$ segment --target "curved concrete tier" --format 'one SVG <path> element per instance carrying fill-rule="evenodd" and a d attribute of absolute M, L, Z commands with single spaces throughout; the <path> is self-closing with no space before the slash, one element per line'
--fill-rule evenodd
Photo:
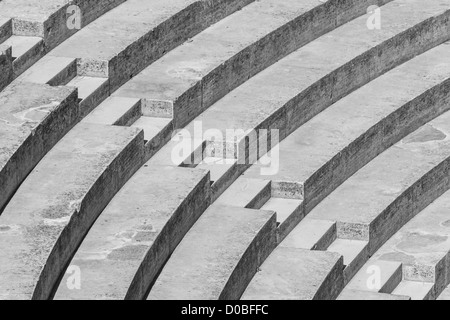
<path fill-rule="evenodd" d="M 22 184 L 0 217 L 0 299 L 47 299 L 51 298 L 66 267 L 90 227 L 114 195 L 142 163 L 143 151 L 143 134 L 140 129 L 106 126 L 79 125 L 62 139 L 71 143 L 58 143 L 38 165 Z"/>
<path fill-rule="evenodd" d="M 28 0 L 5 0 L 0 3 L 0 44 L 7 46 L 12 48 L 11 57 L 11 77 L 5 80 L 0 78 L 0 90 L 51 50 L 82 28 L 102 15 L 125 1 L 126 0 L 102 0 L 98 1 L 88 0 L 48 0 L 44 1 Z"/>
<path fill-rule="evenodd" d="M 120 191 L 102 213 L 89 232 L 72 260 L 71 265 L 79 267 L 82 273 L 82 287 L 78 290 L 70 290 L 67 284 L 71 274 L 67 274 L 60 285 L 55 298 L 62 299 L 144 299 L 150 286 L 166 261 L 187 231 L 207 207 L 210 190 L 210 181 L 208 173 L 200 170 L 187 170 L 182 168 L 151 166 L 146 165 L 138 171 Z"/>

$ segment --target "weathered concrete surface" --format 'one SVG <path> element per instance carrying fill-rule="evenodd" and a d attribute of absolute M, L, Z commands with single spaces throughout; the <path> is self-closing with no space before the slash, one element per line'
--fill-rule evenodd
<path fill-rule="evenodd" d="M 405 296 L 406 295 L 410 296 L 412 300 L 434 300 L 435 298 L 433 290 L 433 284 L 431 283 L 420 282 L 406 281 L 406 280 L 401 282 L 397 288 L 393 291 L 393 295 Z"/>
<path fill-rule="evenodd" d="M 361 267 L 366 262 L 369 257 L 368 246 L 368 242 L 366 241 L 355 240 L 341 239 L 336 239 L 327 249 L 327 251 L 337 253 L 343 256 L 345 269 L 344 272 L 344 281 L 346 285 Z"/>
<path fill-rule="evenodd" d="M 22 36 L 33 36 L 43 38 L 47 51 L 55 47 L 73 34 L 79 30 L 76 28 L 67 28 L 67 22 L 68 18 L 73 17 L 74 12 L 67 13 L 70 6 L 75 5 L 79 7 L 82 15 L 81 22 L 81 27 L 85 26 L 103 14 L 126 0 L 75 0 L 71 1 L 67 0 L 47 0 L 43 1 L 35 0 L 4 0 L 0 2 L 0 19 L 5 19 L 12 18 L 12 34 Z"/>
<path fill-rule="evenodd" d="M 162 271 L 151 291 L 148 298 L 152 300 L 165 299 L 222 300 L 239 299 L 258 268 L 273 249 L 276 242 L 276 215 L 272 212 L 217 205 L 211 205 L 187 234 L 175 251 Z"/>
<path fill-rule="evenodd" d="M 295 230 L 295 232 L 290 232 L 286 238 L 280 243 L 280 247 L 296 248 L 310 250 L 326 250 L 336 239 L 336 223 L 331 221 L 312 219 L 305 217 L 298 225 Z"/>
<path fill-rule="evenodd" d="M 144 299 L 151 284 L 166 261 L 186 233 L 209 204 L 210 180 L 206 172 L 184 168 L 143 166 L 112 200 L 92 227 L 70 264 L 80 267 L 82 274 L 82 286 L 80 290 L 69 290 L 67 286 L 67 274 L 60 285 L 55 298 L 60 299 Z"/>
<path fill-rule="evenodd" d="M 280 129 L 280 138 L 284 137 L 341 98 L 399 64 L 449 39 L 449 11 L 444 0 L 431 0 L 425 9 L 421 0 L 399 0 L 383 6 L 383 30 L 370 30 L 366 28 L 367 16 L 358 18 L 309 43 L 287 57 L 263 71 L 213 105 L 194 121 L 202 121 L 203 129 L 220 128 L 249 130 L 256 128 L 267 128 Z"/>
<path fill-rule="evenodd" d="M 131 128 L 87 125 L 80 124 L 64 137 L 62 141 L 53 148 L 26 179 L 7 206 L 0 219 L 0 299 L 46 299 L 51 298 L 66 267 L 91 225 L 113 196 L 142 163 L 143 155 L 143 131 Z"/>
<path fill-rule="evenodd" d="M 441 293 L 437 299 L 438 300 L 446 300 L 444 301 L 450 300 L 450 287 L 448 287 L 450 286 L 446 287 L 442 293 Z"/>
<path fill-rule="evenodd" d="M 5 87 L 12 81 L 13 75 L 13 68 L 12 64 L 13 62 L 12 55 L 12 51 L 11 47 L 3 45 L 0 45 L 0 91 Z"/>
<path fill-rule="evenodd" d="M 209 26 L 253 1 L 254 0 L 144 0 L 129 0 L 101 17 L 83 29 L 50 53 L 54 56 L 78 58 L 78 68 L 79 75 L 98 77 L 109 77 L 111 82 L 111 91 L 115 91 L 120 86 L 167 52 Z"/>
<path fill-rule="evenodd" d="M 246 300 L 335 300 L 342 289 L 344 284 L 343 272 L 343 259 L 339 254 L 333 253 L 281 247 L 275 250 L 264 263 L 244 293 L 242 299 Z"/>
<path fill-rule="evenodd" d="M 450 192 L 447 192 L 426 208 L 410 221 L 406 224 L 375 253 L 373 258 L 382 261 L 391 261 L 398 262 L 403 264 L 403 279 L 411 281 L 434 283 L 433 292 L 434 296 L 438 296 L 450 282 L 450 261 L 449 257 L 450 247 L 450 222 L 448 214 L 450 207 Z"/>
<path fill-rule="evenodd" d="M 58 86 L 65 85 L 75 78 L 77 70 L 76 69 L 76 59 L 60 57 L 45 56 L 37 62 L 30 68 L 17 78 L 17 82 L 29 82 L 43 84 L 48 84 L 54 86 Z"/>
<path fill-rule="evenodd" d="M 390 294 L 380 293 L 367 291 L 353 290 L 344 290 L 337 300 L 364 301 L 390 300 L 395 301 L 408 301 L 412 299 L 408 296 L 394 295 Z"/>
<path fill-rule="evenodd" d="M 387 240 L 407 222 L 446 191 L 450 186 L 448 172 L 450 166 L 449 162 L 450 148 L 449 138 L 450 128 L 450 113 L 447 112 L 415 131 L 380 155 L 346 181 L 314 209 L 308 217 L 328 220 L 337 221 L 338 237 L 350 239 L 370 241 L 369 251 L 371 255 Z"/>
<path fill-rule="evenodd" d="M 271 178 L 275 181 L 298 181 L 304 188 L 306 212 L 310 212 L 314 207 L 340 184 L 384 150 L 413 130 L 446 110 L 450 107 L 449 85 L 450 65 L 445 57 L 450 54 L 450 47 L 447 43 L 436 47 L 392 70 L 350 94 L 317 115 L 280 143 L 279 171 Z M 260 178 L 261 165 L 255 165 L 243 175 L 249 178 Z"/>
<path fill-rule="evenodd" d="M 71 129 L 78 119 L 78 112 L 77 93 L 75 89 L 27 83 L 17 83 L 9 86 L 0 93 L 0 209 L 3 207 L 16 189 L 33 168 L 50 149 Z"/>
<path fill-rule="evenodd" d="M 41 58 L 45 53 L 45 48 L 43 40 L 39 37 L 16 36 L 12 36 L 2 44 L 12 47 L 13 67 L 14 72 L 13 76 L 15 78 L 24 72 L 28 68 Z"/>
<path fill-rule="evenodd" d="M 186 43 L 170 52 L 161 59 L 155 62 L 116 92 L 116 96 L 142 98 L 144 114 L 148 116 L 173 116 L 175 128 L 183 127 L 215 102 L 253 76 L 308 42 L 346 22 L 366 12 L 367 7 L 374 4 L 381 5 L 391 0 L 370 1 L 338 0 L 321 2 L 314 0 L 299 1 L 295 0 L 262 0 L 253 3 L 202 32 Z"/>

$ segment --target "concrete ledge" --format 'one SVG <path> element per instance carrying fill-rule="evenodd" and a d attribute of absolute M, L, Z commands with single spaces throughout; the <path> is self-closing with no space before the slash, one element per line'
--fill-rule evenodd
<path fill-rule="evenodd" d="M 51 299 L 68 264 L 82 240 L 98 216 L 111 199 L 143 162 L 143 131 L 130 128 L 83 125 L 77 125 L 59 144 L 55 146 L 26 179 L 8 205 L 0 219 L 2 227 L 0 234 L 0 299 Z"/>
<path fill-rule="evenodd" d="M 335 300 L 343 288 L 344 284 L 343 269 L 344 269 L 342 256 L 334 253 L 314 251 L 283 247 L 278 247 L 263 264 L 243 295 L 242 300 Z"/>
<path fill-rule="evenodd" d="M 201 217 L 184 238 L 167 263 L 149 294 L 149 300 L 183 299 L 220 300 L 239 299 L 258 268 L 273 249 L 276 242 L 276 218 L 273 212 L 216 205 L 212 205 Z"/>
<path fill-rule="evenodd" d="M 27 83 L 19 83 L 8 87 L 0 93 L 0 139 L 1 143 L 0 166 L 0 209 L 5 205 L 16 189 L 39 161 L 73 126 L 78 120 L 78 112 L 77 93 L 74 89 Z"/>
<path fill-rule="evenodd" d="M 129 181 L 112 200 L 92 227 L 78 250 L 71 263 L 81 269 L 83 275 L 82 288 L 78 290 L 69 290 L 66 284 L 69 276 L 67 273 L 58 289 L 55 299 L 143 299 L 167 260 L 184 236 L 209 204 L 210 184 L 208 173 L 197 170 L 169 167 L 149 166 L 145 165 Z"/>

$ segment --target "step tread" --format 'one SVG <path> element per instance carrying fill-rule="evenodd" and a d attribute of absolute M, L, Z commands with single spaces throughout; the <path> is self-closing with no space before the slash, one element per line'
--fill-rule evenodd
<path fill-rule="evenodd" d="M 295 229 L 291 231 L 284 241 L 279 246 L 311 250 L 315 248 L 318 243 L 319 245 L 325 236 L 326 238 L 329 233 L 329 237 L 331 241 L 333 237 L 333 233 L 335 237 L 335 228 L 336 222 L 331 221 L 312 219 L 305 217 L 298 225 Z M 324 250 L 327 248 L 322 248 L 320 249 Z"/>
<path fill-rule="evenodd" d="M 108 205 L 94 224 L 75 255 L 71 264 L 83 269 L 83 284 L 80 290 L 69 290 L 65 284 L 70 274 L 66 274 L 59 287 L 55 297 L 57 300 L 90 299 L 124 299 L 129 291 L 134 292 L 135 297 L 142 299 L 151 281 L 157 274 L 182 237 L 187 231 L 201 211 L 197 209 L 205 199 L 205 185 L 209 188 L 209 180 L 206 180 L 206 173 L 191 169 L 174 167 L 144 166 L 129 180 Z M 142 292 L 135 292 L 129 289 L 135 276 L 138 276 L 139 288 Z M 138 272 L 146 256 L 149 262 L 145 271 Z M 182 219 L 189 216 L 191 219 Z"/>
<path fill-rule="evenodd" d="M 348 289 L 365 291 L 378 292 L 384 287 L 399 271 L 401 272 L 402 264 L 399 262 L 386 261 L 371 259 L 366 264 L 353 278 L 350 282 L 346 287 Z M 373 275 L 379 271 L 380 278 L 379 281 L 379 287 L 378 283 L 368 282 Z"/>
<path fill-rule="evenodd" d="M 287 199 L 271 197 L 261 208 L 263 210 L 268 210 L 273 211 L 277 213 L 277 222 L 281 224 L 299 209 L 303 202 L 302 200 L 292 199 Z"/>
<path fill-rule="evenodd" d="M 83 120 L 83 122 L 109 125 L 113 125 L 117 123 L 123 117 L 129 112 L 136 108 L 135 116 L 141 116 L 140 107 L 140 99 L 135 98 L 131 98 L 117 97 L 113 96 L 108 98 L 103 102 L 88 115 Z M 133 118 L 130 119 L 132 122 Z"/>
<path fill-rule="evenodd" d="M 235 271 L 236 266 L 244 259 L 249 259 L 246 268 L 250 268 L 253 263 L 259 264 L 253 259 L 258 259 L 255 254 L 260 255 L 270 240 L 266 237 L 270 234 L 261 235 L 260 233 L 275 233 L 275 216 L 273 212 L 217 205 L 211 205 L 184 238 L 167 263 L 150 293 L 149 299 L 153 300 L 180 299 L 198 299 L 202 300 L 217 299 L 224 294 L 223 290 Z M 251 244 L 257 237 L 261 240 L 262 235 L 264 239 L 255 251 L 247 252 Z M 240 279 L 239 286 L 243 286 L 242 291 L 246 286 L 246 277 L 249 282 L 248 276 L 237 275 Z M 246 272 L 256 272 L 257 266 Z M 229 294 L 239 295 L 238 290 Z"/>
<path fill-rule="evenodd" d="M 269 192 L 268 196 L 270 196 L 270 180 L 254 179 L 248 179 L 240 177 L 216 200 L 216 203 L 225 205 L 241 207 L 246 208 L 254 199 L 262 194 L 267 188 Z"/>
<path fill-rule="evenodd" d="M 85 99 L 94 93 L 108 82 L 107 78 L 94 77 L 84 76 L 77 76 L 69 82 L 66 86 L 78 88 L 78 95 L 80 99 Z"/>
<path fill-rule="evenodd" d="M 9 226 L 9 231 L 0 233 L 0 259 L 2 263 L 0 267 L 0 297 L 5 298 L 31 298 L 44 266 L 54 271 L 44 276 L 47 281 L 56 281 L 59 274 L 70 256 L 70 251 L 77 247 L 76 238 L 80 241 L 87 228 L 86 221 L 78 217 L 78 225 L 72 221 L 85 206 L 91 206 L 85 198 L 101 174 L 107 170 L 114 170 L 111 163 L 131 144 L 137 142 L 139 131 L 135 129 L 109 126 L 85 125 L 78 125 L 65 136 L 44 158 L 22 184 L 6 207 L 0 218 L 0 225 Z M 68 250 L 63 254 L 53 249 L 57 242 L 61 245 L 61 232 L 67 228 L 72 228 L 70 237 L 64 238 L 64 249 Z M 91 195 L 99 207 L 103 201 L 103 191 L 97 191 L 96 196 Z M 91 207 L 89 214 L 94 216 L 84 218 L 92 222 L 98 209 Z M 43 298 L 50 293 L 42 291 Z M 60 267 L 54 264 L 56 259 Z"/>
<path fill-rule="evenodd" d="M 56 76 L 75 62 L 75 59 L 62 57 L 45 56 L 19 76 L 18 81 L 24 81 L 43 84 L 47 84 Z"/>
<path fill-rule="evenodd" d="M 344 289 L 340 296 L 339 296 L 337 300 L 348 300 L 359 301 L 357 300 L 364 301 L 389 300 L 396 300 L 407 301 L 412 299 L 408 296 L 388 294 L 375 292 L 356 290 Z"/>
<path fill-rule="evenodd" d="M 403 280 L 399 285 L 393 292 L 394 295 L 405 295 L 410 296 L 412 300 L 423 300 L 428 299 L 435 284 L 429 283 L 409 281 Z"/>
<path fill-rule="evenodd" d="M 262 265 L 243 295 L 242 300 L 302 300 L 325 299 L 334 299 L 339 291 L 339 286 L 343 286 L 342 277 L 343 266 L 340 254 L 326 252 L 314 251 L 292 248 L 278 247 L 274 251 Z"/>
<path fill-rule="evenodd" d="M 236 159 L 226 159 L 214 157 L 207 157 L 202 160 L 199 165 L 196 166 L 197 169 L 208 170 L 210 171 L 211 181 L 214 182 L 218 181 L 222 177 L 234 166 L 236 165 L 237 161 Z"/>
<path fill-rule="evenodd" d="M 344 258 L 344 266 L 348 266 L 354 262 L 354 261 L 367 246 L 369 242 L 365 241 L 352 240 L 342 239 L 337 239 L 328 247 L 327 251 L 331 252 L 335 252 L 341 254 Z"/>
<path fill-rule="evenodd" d="M 150 141 L 171 122 L 171 119 L 167 118 L 163 118 L 151 117 L 142 116 L 135 122 L 130 126 L 133 127 L 140 128 L 144 130 L 144 138 L 146 141 Z"/>
<path fill-rule="evenodd" d="M 38 37 L 22 36 L 17 36 L 13 35 L 2 44 L 13 47 L 12 48 L 12 54 L 13 58 L 18 58 L 24 55 L 35 47 L 43 42 L 42 38 Z"/>

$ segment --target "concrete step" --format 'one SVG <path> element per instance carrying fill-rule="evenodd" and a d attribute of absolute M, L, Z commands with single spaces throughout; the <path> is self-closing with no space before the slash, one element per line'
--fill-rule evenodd
<path fill-rule="evenodd" d="M 140 128 L 144 130 L 144 138 L 146 142 L 150 141 L 168 126 L 171 122 L 171 120 L 167 118 L 162 118 L 150 117 L 142 116 L 134 122 L 131 126 L 132 127 Z"/>
<path fill-rule="evenodd" d="M 237 164 L 237 159 L 226 159 L 214 157 L 205 157 L 196 167 L 197 169 L 208 170 L 210 171 L 211 181 L 212 185 L 216 184 L 220 184 L 222 179 L 227 179 L 227 175 Z"/>
<path fill-rule="evenodd" d="M 136 122 L 142 115 L 140 99 L 132 98 L 125 98 L 112 96 L 114 97 L 109 97 L 83 119 L 83 122 L 88 123 L 92 123 L 108 125 L 112 125 L 129 126 Z"/>
<path fill-rule="evenodd" d="M 271 186 L 269 180 L 249 179 L 239 177 L 233 185 L 228 188 L 216 201 L 215 203 L 224 205 L 235 206 L 244 208 L 259 209 L 264 205 L 271 196 Z"/>
<path fill-rule="evenodd" d="M 343 277 L 343 260 L 341 256 L 335 253 L 314 251 L 299 249 L 282 247 L 278 247 L 269 257 L 264 263 L 249 285 L 242 297 L 242 300 L 335 300 L 344 284 Z"/>
<path fill-rule="evenodd" d="M 349 290 L 345 289 L 338 298 L 337 300 L 363 301 L 376 301 L 380 300 L 403 301 L 408 301 L 412 299 L 408 296 L 396 295 L 383 293 L 355 290 Z"/>
<path fill-rule="evenodd" d="M 171 0 L 170 2 L 162 0 L 134 0 L 125 2 L 102 16 L 81 30 L 49 54 L 54 56 L 74 58 L 78 59 L 78 72 L 79 76 L 105 77 L 110 79 L 111 92 L 114 91 L 160 57 L 211 25 L 253 1 L 254 0 L 216 0 L 212 1 L 188 0 Z"/>
<path fill-rule="evenodd" d="M 109 79 L 97 77 L 81 76 L 76 76 L 69 82 L 67 84 L 68 87 L 76 87 L 78 90 L 78 97 L 80 101 L 80 118 L 82 118 L 86 115 L 90 113 L 95 107 L 109 96 Z"/>
<path fill-rule="evenodd" d="M 309 213 L 311 218 L 326 219 L 337 221 L 337 231 L 340 238 L 369 241 L 369 254 L 373 255 L 380 247 L 409 221 L 450 188 L 450 183 L 448 176 L 450 146 L 447 134 L 450 130 L 450 112 L 446 112 L 415 131 L 380 155 L 346 181 Z"/>
<path fill-rule="evenodd" d="M 424 4 L 417 0 L 404 2 L 400 0 L 384 5 L 384 32 L 379 32 L 359 27 L 366 24 L 367 17 L 358 18 L 307 44 L 295 52 L 256 75 L 209 108 L 186 127 L 194 137 L 195 124 L 201 122 L 204 133 L 209 129 L 228 130 L 240 130 L 235 137 L 239 146 L 250 133 L 260 133 L 260 129 L 279 129 L 280 139 L 284 139 L 287 135 L 341 98 L 398 65 L 448 39 L 446 18 L 448 13 L 439 0 L 433 0 L 425 11 L 418 8 Z M 292 181 L 301 184 L 302 180 L 285 178 L 275 174 L 272 181 Z M 250 178 L 261 178 L 260 165 L 257 171 L 245 175 Z M 440 29 L 437 33 L 430 31 L 430 17 L 435 17 L 433 25 Z M 410 46 L 410 37 L 412 33 L 418 39 L 413 43 L 421 45 Z M 233 176 L 237 177 L 246 167 L 242 165 L 242 170 Z M 396 47 L 391 47 L 387 43 L 396 43 Z M 411 15 L 411 12 L 422 12 L 418 15 Z M 256 150 L 247 145 L 247 151 Z M 338 56 L 334 55 L 336 51 L 343 52 Z M 406 23 L 397 24 L 399 19 Z M 233 143 L 234 139 L 229 139 L 228 143 Z M 298 167 L 291 172 L 299 172 Z M 381 53 L 383 58 L 377 59 Z"/>
<path fill-rule="evenodd" d="M 374 2 L 366 0 L 361 1 L 349 0 L 340 1 L 332 0 L 319 2 L 314 0 L 263 0 L 252 3 L 202 32 L 183 45 L 171 51 L 161 59 L 155 62 L 116 92 L 116 96 L 143 98 L 143 113 L 148 116 L 173 116 L 176 129 L 182 127 L 225 95 L 256 74 L 310 41 L 346 22 L 365 13 L 367 8 Z M 378 0 L 377 4 L 382 5 L 390 0 Z"/>
<path fill-rule="evenodd" d="M 267 256 L 273 249 L 276 243 L 276 217 L 273 212 L 218 205 L 211 205 L 188 233 L 174 252 L 159 276 L 149 295 L 149 300 L 183 299 L 206 300 L 227 300 L 240 298 L 248 284 L 255 274 Z"/>
<path fill-rule="evenodd" d="M 368 257 L 368 242 L 364 241 L 341 239 L 336 239 L 327 249 L 327 251 L 337 253 L 343 256 L 344 262 L 344 279 L 346 284 L 352 279 L 355 274 L 363 264 L 367 261 Z"/>
<path fill-rule="evenodd" d="M 37 62 L 30 68 L 25 71 L 22 75 L 18 77 L 17 81 L 24 82 L 29 82 L 43 84 L 48 84 L 52 86 L 58 86 L 65 85 L 75 78 L 77 71 L 76 60 L 72 58 L 65 58 L 59 57 L 45 56 Z"/>
<path fill-rule="evenodd" d="M 336 239 L 336 222 L 331 221 L 311 219 L 306 216 L 288 235 L 280 244 L 281 247 L 288 247 L 301 249 L 325 251 Z"/>
<path fill-rule="evenodd" d="M 371 259 L 366 264 L 353 278 L 346 287 L 345 290 L 352 290 L 367 291 L 385 293 L 391 293 L 399 284 L 403 280 L 402 263 L 399 262 Z"/>
<path fill-rule="evenodd" d="M 24 179 L 44 156 L 78 121 L 79 113 L 76 93 L 73 89 L 61 87 L 51 87 L 47 85 L 27 83 L 11 84 L 0 93 L 0 143 L 1 147 L 0 160 L 0 212 L 14 192 Z"/>
<path fill-rule="evenodd" d="M 450 64 L 443 58 L 450 54 L 450 46 L 445 43 L 426 52 L 383 75 L 345 97 L 317 115 L 299 128 L 282 142 L 279 147 L 279 172 L 273 176 L 273 180 L 297 181 L 303 185 L 305 196 L 305 205 L 307 213 L 344 181 L 391 145 L 436 116 L 447 110 L 450 104 L 446 103 L 449 99 L 448 91 L 450 70 Z M 249 178 L 260 178 L 262 165 L 258 164 L 249 169 L 244 175 Z"/>
<path fill-rule="evenodd" d="M 43 39 L 39 37 L 17 36 L 13 35 L 4 42 L 3 41 L 3 45 L 10 46 L 12 50 L 13 65 L 14 75 L 15 78 L 21 74 L 32 65 L 41 58 L 45 55 L 45 47 Z"/>
<path fill-rule="evenodd" d="M 60 279 L 79 245 L 95 220 L 114 195 L 137 169 L 143 159 L 143 133 L 137 129 L 129 128 L 80 124 L 64 137 L 46 156 L 20 186 L 0 217 L 1 230 L 0 237 L 0 299 L 48 299 L 52 297 Z"/>
<path fill-rule="evenodd" d="M 433 284 L 431 283 L 408 281 L 405 280 L 400 283 L 398 287 L 394 290 L 393 295 L 407 296 L 411 297 L 411 300 L 433 300 Z"/>
<path fill-rule="evenodd" d="M 384 263 L 399 263 L 403 264 L 403 279 L 410 281 L 434 283 L 434 295 L 437 296 L 444 290 L 450 281 L 449 274 L 450 266 L 448 258 L 450 250 L 449 233 L 448 227 L 449 223 L 448 214 L 450 207 L 450 191 L 448 191 L 432 203 L 408 222 L 379 249 L 373 256 L 374 259 L 389 261 Z"/>
<path fill-rule="evenodd" d="M 144 166 L 133 176 L 112 200 L 92 227 L 71 262 L 71 266 L 80 268 L 82 275 L 82 287 L 78 290 L 71 290 L 67 284 L 71 275 L 67 273 L 59 286 L 55 299 L 143 299 L 166 261 L 186 233 L 206 208 L 210 191 L 210 182 L 208 174 L 194 169 L 154 166 Z"/>
<path fill-rule="evenodd" d="M 272 197 L 260 208 L 263 210 L 268 210 L 276 212 L 277 214 L 278 236 L 280 241 L 285 238 L 288 233 L 290 232 L 289 227 L 297 223 L 304 218 L 303 201 L 298 199 L 288 199 Z M 295 223 L 292 222 L 295 221 Z"/>

